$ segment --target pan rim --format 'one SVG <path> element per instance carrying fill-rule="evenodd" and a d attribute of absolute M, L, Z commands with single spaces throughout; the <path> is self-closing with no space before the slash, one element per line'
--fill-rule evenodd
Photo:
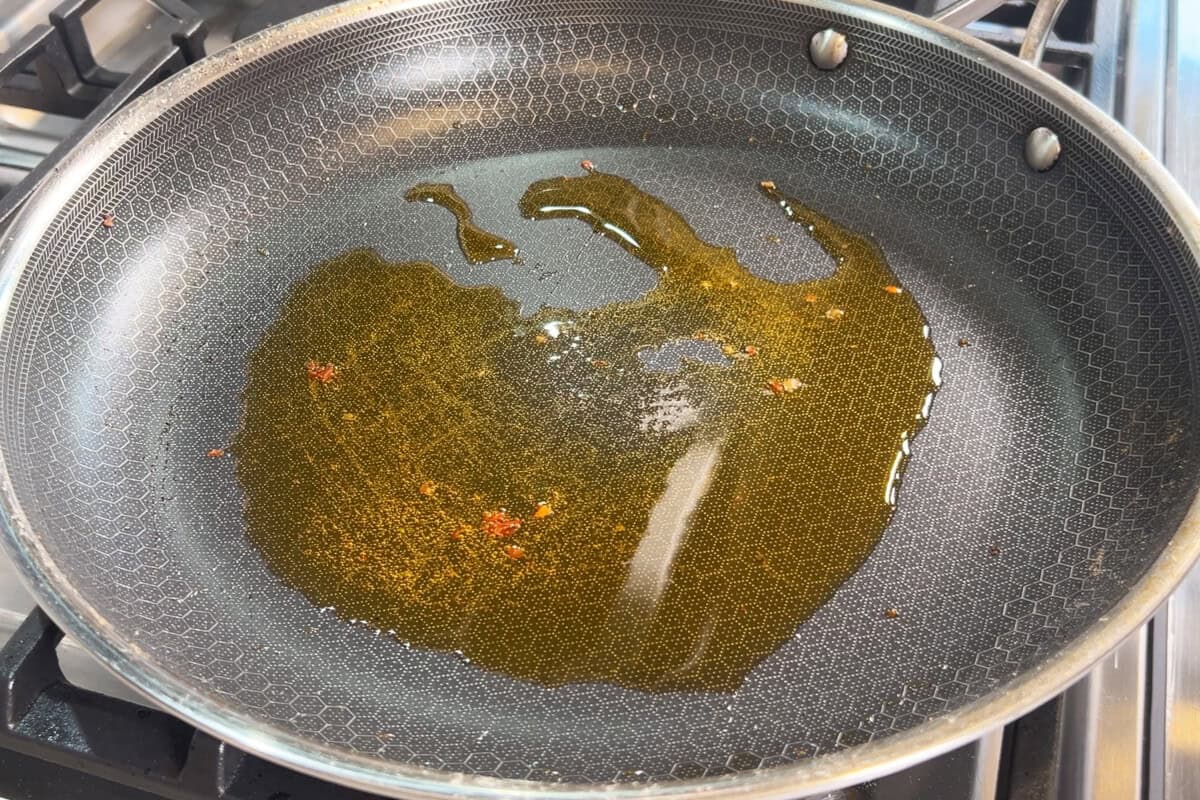
<path fill-rule="evenodd" d="M 979 738 L 1057 694 L 1107 654 L 1155 612 L 1200 557 L 1200 499 L 1194 500 L 1166 548 L 1118 604 L 1050 660 L 964 707 L 883 739 L 791 765 L 712 778 L 645 785 L 615 784 L 548 784 L 451 773 L 408 764 L 394 763 L 316 743 L 297 734 L 265 728 L 261 721 L 209 698 L 197 697 L 188 685 L 159 667 L 138 642 L 116 635 L 100 612 L 78 595 L 44 549 L 22 513 L 3 455 L 0 451 L 0 544 L 17 566 L 19 577 L 51 619 L 92 653 L 120 679 L 173 714 L 244 751 L 325 780 L 384 795 L 426 798 L 468 795 L 497 798 L 524 795 L 548 798 L 640 797 L 644 796 L 782 798 L 830 791 L 894 772 Z M 90 134 L 61 164 L 54 178 L 33 195 L 0 244 L 0 325 L 6 319 L 17 284 L 31 255 L 60 207 L 110 154 L 149 122 L 211 82 L 314 33 L 402 10 L 436 4 L 439 0 L 351 0 L 262 31 L 197 63 L 147 93 Z M 1118 123 L 1058 81 L 997 48 L 938 23 L 867 0 L 777 0 L 785 4 L 822 8 L 922 39 L 928 43 L 975 60 L 1054 103 L 1102 141 L 1143 181 L 1177 226 L 1190 250 L 1200 254 L 1200 212 L 1163 166 Z"/>

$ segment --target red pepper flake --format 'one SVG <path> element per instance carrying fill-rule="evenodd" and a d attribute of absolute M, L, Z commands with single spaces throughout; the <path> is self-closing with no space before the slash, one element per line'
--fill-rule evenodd
<path fill-rule="evenodd" d="M 744 350 L 745 354 L 752 357 L 759 355 L 759 350 L 756 346 L 752 345 L 745 345 Z"/>
<path fill-rule="evenodd" d="M 510 544 L 503 547 L 504 554 L 510 559 L 515 560 L 519 560 L 525 557 L 526 553 L 523 547 Z"/>
<path fill-rule="evenodd" d="M 215 448 L 209 450 L 206 455 L 211 458 L 220 458 L 225 456 L 225 449 Z"/>
<path fill-rule="evenodd" d="M 778 378 L 772 378 L 767 382 L 766 387 L 770 394 L 777 396 L 787 393 L 788 394 L 798 391 L 804 385 L 799 379 L 792 377 L 780 379 Z M 764 390 L 764 395 L 768 392 Z"/>
<path fill-rule="evenodd" d="M 897 295 L 901 294 L 904 290 L 900 287 L 895 285 L 889 285 L 884 287 L 884 291 L 890 294 Z"/>
<path fill-rule="evenodd" d="M 510 516 L 504 508 L 496 511 L 484 512 L 483 516 L 482 527 L 485 533 L 492 538 L 508 538 L 515 534 L 521 527 L 523 523 L 522 519 Z"/>
<path fill-rule="evenodd" d="M 580 162 L 580 167 L 584 170 L 590 173 L 594 172 L 596 168 L 593 162 L 589 160 L 585 159 Z"/>
<path fill-rule="evenodd" d="M 327 385 L 332 382 L 336 376 L 336 368 L 334 364 L 328 363 L 320 364 L 313 360 L 309 360 L 305 366 L 307 377 L 311 380 L 315 380 Z"/>
<path fill-rule="evenodd" d="M 115 226 L 116 219 L 115 215 L 111 212 L 103 212 L 100 217 L 102 228 L 111 229 Z"/>

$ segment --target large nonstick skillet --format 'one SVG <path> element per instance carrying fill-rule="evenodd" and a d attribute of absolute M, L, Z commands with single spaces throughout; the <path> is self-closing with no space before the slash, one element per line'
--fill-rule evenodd
<path fill-rule="evenodd" d="M 1 243 L 0 415 L 5 547 L 46 612 L 127 681 L 170 710 L 242 748 L 332 780 L 395 796 L 798 795 L 865 779 L 971 739 L 1059 691 L 1155 610 L 1200 552 L 1197 512 L 1200 327 L 1197 212 L 1159 165 L 1117 124 L 1033 67 L 946 27 L 862 1 L 438 0 L 430 2 L 353 2 L 269 29 L 203 61 L 150 93 L 90 136 L 33 199 Z M 206 461 L 206 450 L 233 438 L 241 425 L 248 361 L 295 285 L 320 262 L 363 246 L 390 260 L 429 259 L 459 283 L 493 284 L 531 310 L 544 303 L 584 309 L 649 288 L 645 266 L 577 223 L 523 220 L 515 202 L 531 180 L 577 172 L 586 158 L 672 204 L 705 240 L 730 247 L 757 272 L 783 282 L 820 276 L 830 264 L 804 235 L 771 242 L 757 182 L 766 178 L 845 227 L 871 236 L 927 317 L 945 378 L 928 425 L 916 441 L 893 520 L 864 564 L 733 692 L 647 692 L 590 682 L 547 688 L 479 668 L 450 653 L 420 649 L 320 609 L 277 578 L 247 540 L 234 458 Z M 525 265 L 468 265 L 456 248 L 452 218 L 402 200 L 406 188 L 430 178 L 453 185 L 472 202 L 478 223 L 521 243 Z"/>

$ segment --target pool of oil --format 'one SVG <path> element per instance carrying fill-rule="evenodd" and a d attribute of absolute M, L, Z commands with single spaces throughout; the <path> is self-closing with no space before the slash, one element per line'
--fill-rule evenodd
<path fill-rule="evenodd" d="M 657 285 L 643 296 L 582 311 L 547 308 L 526 315 L 496 288 L 459 286 L 433 263 L 386 261 L 368 249 L 353 250 L 318 266 L 293 288 L 279 317 L 250 358 L 244 424 L 232 448 L 245 497 L 249 537 L 278 576 L 313 600 L 419 646 L 455 652 L 478 666 L 545 685 L 599 680 L 648 691 L 733 691 L 752 667 L 790 636 L 869 555 L 892 515 L 912 439 L 925 424 L 941 372 L 925 318 L 873 242 L 791 199 L 769 181 L 761 183 L 763 214 L 784 214 L 835 259 L 831 277 L 787 285 L 752 275 L 732 250 L 707 244 L 668 203 L 618 176 L 590 170 L 581 175 L 537 181 L 516 201 L 527 218 L 580 220 L 657 271 Z M 467 202 L 448 185 L 421 185 L 407 197 L 437 203 L 457 216 L 460 246 L 472 262 L 516 257 L 517 246 L 475 226 Z M 646 355 L 685 342 L 672 369 L 648 368 Z"/>
<path fill-rule="evenodd" d="M 424 202 L 438 205 L 452 213 L 456 220 L 456 234 L 462 253 L 471 264 L 482 264 L 497 260 L 517 260 L 518 247 L 510 241 L 485 230 L 474 223 L 472 211 L 466 202 L 450 184 L 422 183 L 411 188 L 405 195 L 405 199 L 411 202 Z"/>

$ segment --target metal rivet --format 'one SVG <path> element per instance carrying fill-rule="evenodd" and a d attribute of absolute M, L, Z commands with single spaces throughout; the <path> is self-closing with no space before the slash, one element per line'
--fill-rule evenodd
<path fill-rule="evenodd" d="M 1038 127 L 1030 132 L 1026 139 L 1024 151 L 1026 161 L 1030 167 L 1040 172 L 1046 171 L 1055 165 L 1060 156 L 1062 148 L 1061 143 L 1056 133 L 1045 127 Z"/>
<path fill-rule="evenodd" d="M 843 63 L 848 53 L 848 42 L 846 36 L 833 29 L 825 29 L 814 34 L 810 41 L 810 57 L 816 66 L 824 70 L 833 70 Z"/>

